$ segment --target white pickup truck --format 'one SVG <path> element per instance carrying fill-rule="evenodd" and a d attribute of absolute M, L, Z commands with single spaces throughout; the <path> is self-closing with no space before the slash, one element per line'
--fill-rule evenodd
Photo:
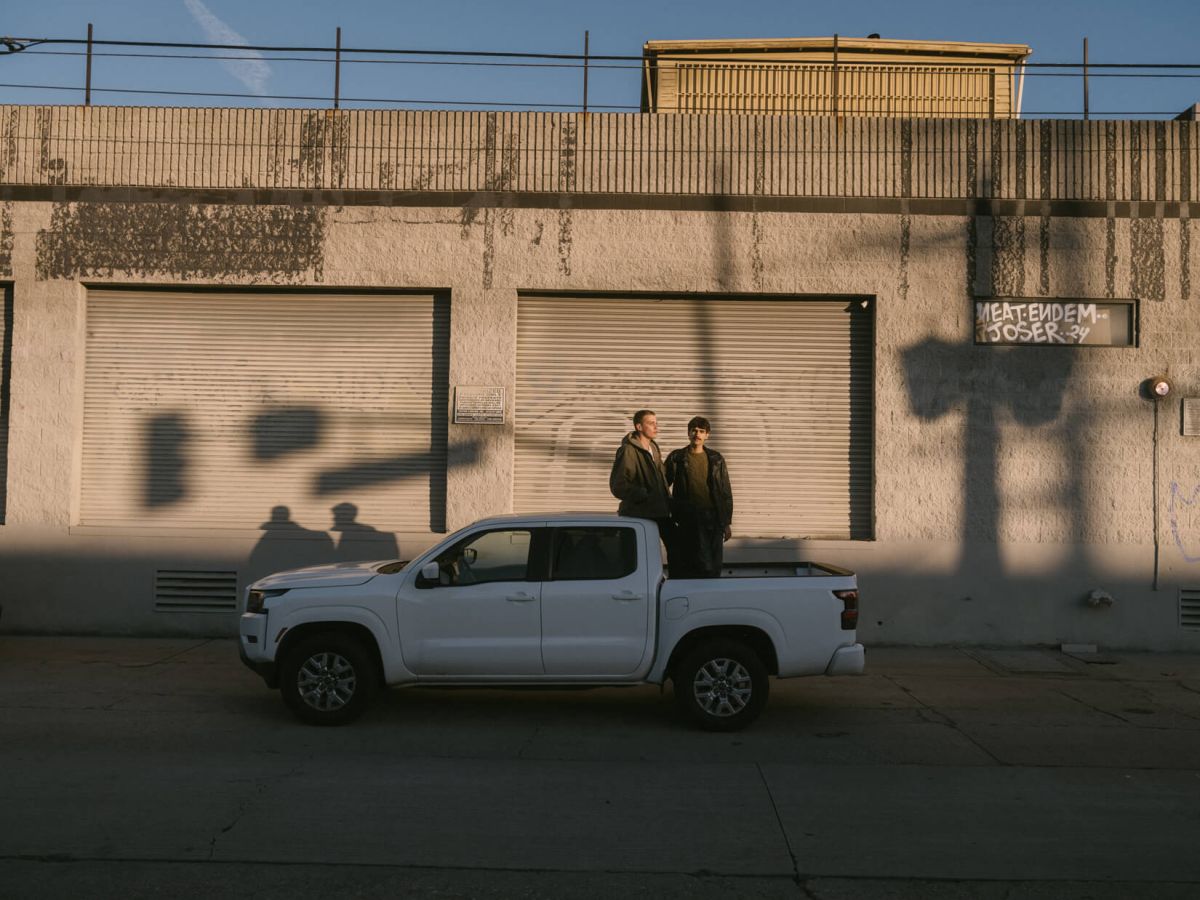
<path fill-rule="evenodd" d="M 276 687 L 298 718 L 313 724 L 342 724 L 360 715 L 375 688 L 386 685 L 620 685 L 673 682 L 676 698 L 686 714 L 705 729 L 731 731 L 748 725 L 762 710 L 768 695 L 768 676 L 847 675 L 864 671 L 864 648 L 856 639 L 858 592 L 853 572 L 808 562 L 727 565 L 719 579 L 664 579 L 657 526 L 651 521 L 598 514 L 489 517 L 455 533 L 412 561 L 325 565 L 274 574 L 251 584 L 239 628 L 242 661 Z"/>

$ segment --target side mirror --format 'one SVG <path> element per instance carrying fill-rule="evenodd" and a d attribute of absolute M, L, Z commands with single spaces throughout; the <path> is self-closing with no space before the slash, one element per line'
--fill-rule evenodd
<path fill-rule="evenodd" d="M 421 577 L 428 582 L 436 584 L 439 582 L 441 573 L 439 563 L 434 560 L 424 565 L 421 570 Z"/>

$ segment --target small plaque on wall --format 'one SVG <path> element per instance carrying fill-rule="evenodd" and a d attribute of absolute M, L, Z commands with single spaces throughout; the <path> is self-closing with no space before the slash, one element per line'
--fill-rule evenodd
<path fill-rule="evenodd" d="M 501 386 L 456 386 L 455 391 L 454 414 L 453 420 L 455 424 L 505 424 L 505 389 Z"/>
<path fill-rule="evenodd" d="M 998 298 L 975 301 L 975 343 L 993 345 L 1059 345 L 1128 347 L 1136 345 L 1135 303 L 1131 302 L 1096 302 L 1088 300 L 1057 299 Z"/>
<path fill-rule="evenodd" d="M 1182 435 L 1187 436 L 1200 436 L 1200 398 L 1184 398 L 1182 402 Z"/>

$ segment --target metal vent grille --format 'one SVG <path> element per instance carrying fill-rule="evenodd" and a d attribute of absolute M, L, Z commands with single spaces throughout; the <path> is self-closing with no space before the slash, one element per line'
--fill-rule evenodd
<path fill-rule="evenodd" d="M 1180 588 L 1179 593 L 1179 619 L 1181 628 L 1200 630 L 1200 589 L 1190 589 Z"/>
<path fill-rule="evenodd" d="M 1182 435 L 1187 436 L 1200 436 L 1200 398 L 1184 398 L 1182 402 Z"/>
<path fill-rule="evenodd" d="M 238 611 L 237 571 L 156 570 L 154 611 L 195 613 L 216 612 L 221 613 Z"/>

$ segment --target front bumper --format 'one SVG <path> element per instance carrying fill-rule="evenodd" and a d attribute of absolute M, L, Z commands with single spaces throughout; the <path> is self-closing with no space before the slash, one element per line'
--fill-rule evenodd
<path fill-rule="evenodd" d="M 826 669 L 825 675 L 862 675 L 865 669 L 865 649 L 860 642 L 853 645 L 840 647 L 834 653 Z"/>
<path fill-rule="evenodd" d="M 263 678 L 269 688 L 277 688 L 279 684 L 277 662 L 269 656 L 269 652 L 265 644 L 267 632 L 267 618 L 266 614 L 246 613 L 241 616 L 239 627 L 239 656 L 245 665 Z"/>

